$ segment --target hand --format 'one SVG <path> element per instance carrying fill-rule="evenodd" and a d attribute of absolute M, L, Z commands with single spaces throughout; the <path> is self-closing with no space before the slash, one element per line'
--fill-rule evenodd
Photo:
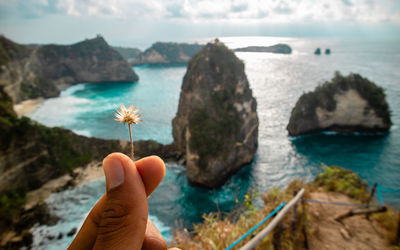
<path fill-rule="evenodd" d="M 90 212 L 80 230 L 68 249 L 110 249 L 114 250 L 121 249 L 166 249 L 167 247 L 165 240 L 150 220 L 148 220 L 148 208 L 147 197 L 154 191 L 165 175 L 165 166 L 163 161 L 159 157 L 153 156 L 144 158 L 134 163 L 130 158 L 123 154 L 119 153 L 113 153 L 106 157 L 103 162 L 103 167 L 106 179 L 106 192 L 97 202 Z"/>

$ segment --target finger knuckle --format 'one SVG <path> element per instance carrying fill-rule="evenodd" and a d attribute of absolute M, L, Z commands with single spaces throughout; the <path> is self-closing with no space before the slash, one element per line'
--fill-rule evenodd
<path fill-rule="evenodd" d="M 127 206 L 125 205 L 123 201 L 117 200 L 113 200 L 108 202 L 103 212 L 99 226 L 98 231 L 98 236 L 105 237 L 112 234 L 117 234 L 122 231 L 125 230 L 129 223 L 127 219 L 129 215 L 129 211 Z"/>

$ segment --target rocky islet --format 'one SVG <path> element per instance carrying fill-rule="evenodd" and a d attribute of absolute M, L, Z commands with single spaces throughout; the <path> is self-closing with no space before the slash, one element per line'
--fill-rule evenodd
<path fill-rule="evenodd" d="M 257 104 L 254 98 L 244 71 L 244 63 L 237 58 L 233 52 L 222 43 L 217 40 L 213 43 L 209 43 L 203 49 L 190 60 L 183 81 L 177 114 L 173 121 L 173 130 L 174 142 L 185 155 L 188 181 L 193 185 L 203 186 L 209 188 L 214 188 L 222 185 L 229 177 L 243 166 L 252 162 L 258 145 L 258 118 L 256 110 Z"/>

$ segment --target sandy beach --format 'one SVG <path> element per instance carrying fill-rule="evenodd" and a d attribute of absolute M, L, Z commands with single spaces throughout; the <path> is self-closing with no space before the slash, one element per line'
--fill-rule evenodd
<path fill-rule="evenodd" d="M 33 112 L 43 103 L 44 99 L 45 98 L 35 98 L 37 99 L 32 99 L 26 100 L 20 103 L 13 106 L 14 109 L 18 116 L 20 117 L 24 116 Z"/>
<path fill-rule="evenodd" d="M 93 161 L 88 164 L 84 167 L 80 167 L 74 170 L 74 178 L 69 174 L 64 175 L 58 178 L 52 180 L 48 182 L 40 188 L 27 193 L 27 201 L 24 207 L 25 210 L 29 210 L 38 204 L 45 201 L 53 192 L 61 191 L 69 187 L 74 187 L 85 182 L 90 181 L 104 177 L 104 174 L 102 166 L 102 162 L 97 161 Z"/>

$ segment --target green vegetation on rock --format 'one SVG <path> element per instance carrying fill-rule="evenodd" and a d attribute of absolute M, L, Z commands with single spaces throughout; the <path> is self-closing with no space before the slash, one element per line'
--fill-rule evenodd
<path fill-rule="evenodd" d="M 322 173 L 318 174 L 313 183 L 312 182 L 313 187 L 324 187 L 328 191 L 341 193 L 355 199 L 364 201 L 368 195 L 367 186 L 366 182 L 361 179 L 357 174 L 348 169 L 346 169 L 336 166 L 329 166 L 323 165 L 322 167 L 324 171 Z"/>
<path fill-rule="evenodd" d="M 232 134 L 236 133 L 239 126 L 237 117 L 235 117 L 237 113 L 230 114 L 229 111 L 225 112 L 219 112 L 219 119 L 213 119 L 204 108 L 203 110 L 198 110 L 192 113 L 189 119 L 189 125 L 191 133 L 191 138 L 189 142 L 190 149 L 199 154 L 199 167 L 204 170 L 210 157 L 214 157 L 222 154 L 225 158 L 227 154 L 223 154 L 227 148 L 225 144 L 230 144 L 225 140 Z"/>
<path fill-rule="evenodd" d="M 28 56 L 31 51 L 30 47 L 20 45 L 12 41 L 1 35 L 0 36 L 0 74 L 2 71 L 1 66 L 5 65 L 10 61 L 14 59 L 19 59 Z"/>
<path fill-rule="evenodd" d="M 25 190 L 21 189 L 17 189 L 19 190 L 10 190 L 6 192 L 0 194 L 0 234 L 11 224 L 14 217 L 20 212 L 21 208 L 21 207 L 26 201 L 26 197 Z"/>

